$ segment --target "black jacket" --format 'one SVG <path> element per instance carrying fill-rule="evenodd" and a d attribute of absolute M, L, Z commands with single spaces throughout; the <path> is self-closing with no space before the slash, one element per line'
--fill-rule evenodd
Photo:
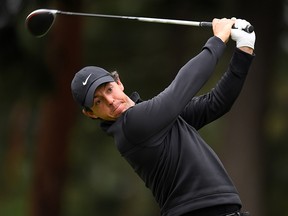
<path fill-rule="evenodd" d="M 207 94 L 200 96 L 195 96 L 212 74 L 219 59 L 222 55 L 226 46 L 220 39 L 214 36 L 209 39 L 199 54 L 182 67 L 170 85 L 158 95 L 147 101 L 142 101 L 136 92 L 131 97 L 137 104 L 128 110 L 115 122 L 102 122 L 101 126 L 108 134 L 114 137 L 116 146 L 121 154 L 130 164 L 152 192 L 161 209 L 161 216 L 177 216 L 201 208 L 222 204 L 237 204 L 241 206 L 241 202 L 237 191 L 219 159 L 214 152 L 205 142 L 197 132 L 200 128 L 218 118 L 229 111 L 241 90 L 253 57 L 236 48 L 230 63 L 228 69 L 214 88 Z"/>

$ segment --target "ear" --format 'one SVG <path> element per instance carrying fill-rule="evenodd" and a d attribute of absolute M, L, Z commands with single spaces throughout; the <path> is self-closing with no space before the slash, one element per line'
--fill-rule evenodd
<path fill-rule="evenodd" d="M 119 87 L 123 92 L 124 90 L 124 86 L 121 81 L 119 77 L 116 82 Z"/>
<path fill-rule="evenodd" d="M 99 117 L 96 116 L 92 110 L 88 110 L 84 108 L 83 107 L 82 112 L 83 114 L 88 117 L 93 119 L 97 119 Z"/>

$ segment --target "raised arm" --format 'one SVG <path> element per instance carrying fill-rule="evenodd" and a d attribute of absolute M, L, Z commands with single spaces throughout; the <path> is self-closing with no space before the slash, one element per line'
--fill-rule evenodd
<path fill-rule="evenodd" d="M 213 20 L 213 24 L 214 36 L 208 40 L 200 53 L 184 65 L 179 71 L 177 75 L 170 85 L 162 92 L 150 100 L 141 103 L 136 105 L 126 113 L 125 118 L 126 118 L 125 123 L 126 134 L 135 142 L 139 142 L 148 138 L 162 130 L 169 130 L 170 125 L 174 122 L 183 111 L 191 99 L 196 95 L 212 74 L 219 59 L 222 55 L 226 47 L 225 42 L 227 42 L 230 35 L 231 27 L 234 22 L 227 19 L 223 19 L 221 20 Z M 222 28 L 223 32 L 220 34 Z"/>
<path fill-rule="evenodd" d="M 222 116 L 230 110 L 235 101 L 238 97 L 241 91 L 245 81 L 250 66 L 254 57 L 254 56 L 247 53 L 239 49 L 236 49 L 231 59 L 228 69 L 221 78 L 216 85 L 211 91 L 206 94 L 193 98 L 187 106 L 181 115 L 188 123 L 198 130 L 207 124 L 213 121 Z"/>
<path fill-rule="evenodd" d="M 254 46 L 256 37 L 255 32 L 249 33 L 242 30 L 248 25 L 251 24 L 245 20 L 239 19 L 234 19 L 235 22 L 234 27 L 231 31 L 231 37 L 236 43 L 236 49 L 232 58 L 228 69 L 217 84 L 215 88 L 208 93 L 199 97 L 194 98 L 186 108 L 182 115 L 185 119 L 187 121 L 197 129 L 199 129 L 205 125 L 213 121 L 228 112 L 239 95 L 241 91 L 247 74 L 250 66 L 254 57 Z"/>

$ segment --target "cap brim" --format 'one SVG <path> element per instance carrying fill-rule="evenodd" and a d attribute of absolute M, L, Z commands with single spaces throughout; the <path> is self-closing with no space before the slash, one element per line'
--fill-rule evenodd
<path fill-rule="evenodd" d="M 87 93 L 86 96 L 84 104 L 85 107 L 87 107 L 91 108 L 93 106 L 94 102 L 94 97 L 95 91 L 101 84 L 109 82 L 114 82 L 116 81 L 112 78 L 114 77 L 109 76 L 105 76 L 103 77 L 102 77 L 98 79 L 93 83 L 92 84 L 89 88 Z"/>

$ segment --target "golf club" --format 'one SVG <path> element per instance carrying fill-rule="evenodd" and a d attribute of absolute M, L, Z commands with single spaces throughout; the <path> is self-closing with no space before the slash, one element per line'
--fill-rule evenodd
<path fill-rule="evenodd" d="M 95 14 L 87 13 L 83 13 L 71 12 L 49 9 L 38 9 L 29 14 L 26 19 L 26 25 L 31 34 L 37 37 L 42 37 L 47 34 L 50 29 L 54 23 L 57 15 L 83 16 L 88 17 L 108 18 L 121 19 L 126 19 L 139 21 L 144 22 L 162 23 L 167 24 L 185 25 L 189 26 L 208 27 L 212 27 L 212 22 L 210 22 L 200 21 L 202 22 L 194 21 L 168 19 L 153 18 L 143 17 L 123 16 L 113 15 Z M 254 26 L 250 25 L 243 30 L 250 33 L 254 31 Z"/>

